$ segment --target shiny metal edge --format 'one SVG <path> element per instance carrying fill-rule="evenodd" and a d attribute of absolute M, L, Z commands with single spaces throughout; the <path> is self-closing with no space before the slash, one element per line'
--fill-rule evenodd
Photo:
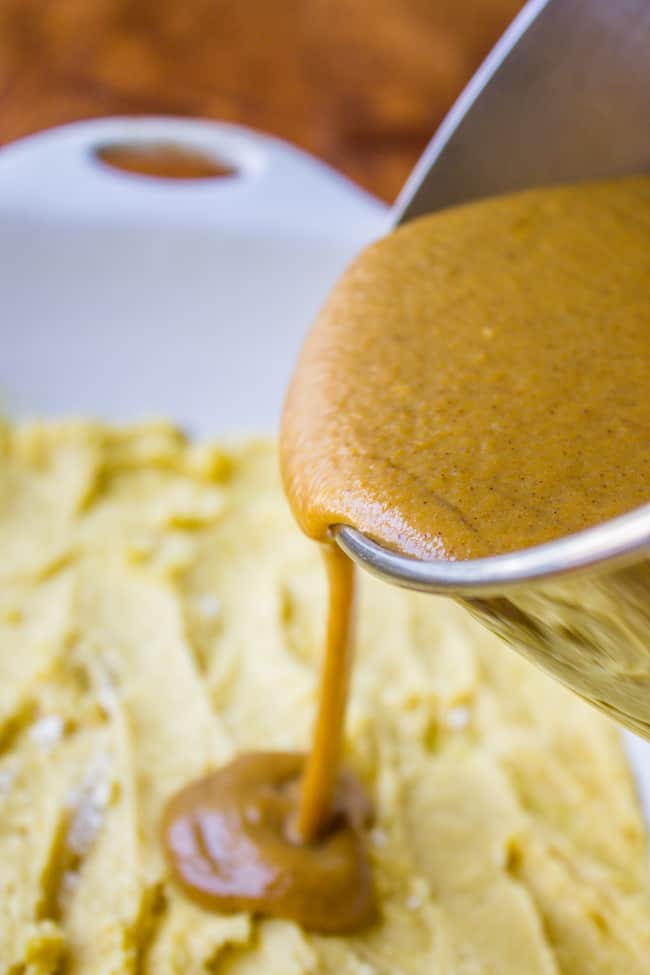
<path fill-rule="evenodd" d="M 434 593 L 451 593 L 455 596 L 497 593 L 537 580 L 563 576 L 576 570 L 597 567 L 600 573 L 625 563 L 635 561 L 646 552 L 650 555 L 650 503 L 621 516 L 575 534 L 537 546 L 506 554 L 477 559 L 425 561 L 396 553 L 371 540 L 350 526 L 338 525 L 331 529 L 332 536 L 347 555 L 379 578 L 413 590 Z"/>
<path fill-rule="evenodd" d="M 393 224 L 402 224 L 420 216 L 475 200 L 537 187 L 619 177 L 650 170 L 650 146 L 647 121 L 650 116 L 650 3 L 640 0 L 529 0 L 472 78 L 426 148 L 392 211 Z"/>
<path fill-rule="evenodd" d="M 474 74 L 441 123 L 401 189 L 392 209 L 392 225 L 397 226 L 413 218 L 412 204 L 428 174 L 467 114 L 507 58 L 517 45 L 522 37 L 552 0 L 528 0 Z"/>

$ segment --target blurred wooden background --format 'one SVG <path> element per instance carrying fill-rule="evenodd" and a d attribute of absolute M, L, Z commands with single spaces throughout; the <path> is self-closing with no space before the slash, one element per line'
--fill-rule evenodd
<path fill-rule="evenodd" d="M 282 136 L 317 154 L 377 194 L 390 201 L 458 92 L 520 7 L 523 0 L 0 0 L 0 143 L 63 122 L 106 114 L 165 113 L 211 117 L 241 122 Z"/>

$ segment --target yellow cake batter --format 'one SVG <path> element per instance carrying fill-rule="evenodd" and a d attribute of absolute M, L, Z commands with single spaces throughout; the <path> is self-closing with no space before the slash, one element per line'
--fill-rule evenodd
<path fill-rule="evenodd" d="M 53 975 L 67 959 L 66 975 L 254 975 L 647 975 L 650 952 L 650 890 L 644 826 L 617 732 L 607 720 L 520 659 L 450 602 L 392 589 L 364 576 L 360 581 L 360 629 L 344 755 L 377 807 L 368 838 L 378 896 L 378 920 L 366 930 L 345 937 L 309 935 L 290 922 L 208 912 L 188 901 L 170 880 L 159 837 L 162 809 L 175 790 L 247 749 L 304 750 L 309 742 L 326 599 L 325 580 L 317 548 L 295 528 L 281 491 L 273 445 L 251 444 L 228 450 L 190 445 L 172 428 L 154 424 L 122 431 L 82 424 L 0 430 L 0 972 L 15 975 Z"/>

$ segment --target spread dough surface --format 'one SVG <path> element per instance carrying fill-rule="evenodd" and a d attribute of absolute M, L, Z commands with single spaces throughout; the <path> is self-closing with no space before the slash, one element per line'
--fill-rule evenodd
<path fill-rule="evenodd" d="M 345 937 L 307 935 L 291 922 L 210 913 L 187 901 L 168 876 L 160 841 L 160 817 L 167 798 L 185 784 L 248 749 L 305 750 L 313 718 L 326 595 L 318 549 L 295 528 L 280 487 L 274 445 L 257 442 L 230 448 L 193 445 L 164 423 L 118 431 L 85 423 L 0 429 L 0 972 L 51 975 L 67 960 L 66 975 L 190 975 L 208 972 L 224 975 L 560 975 L 646 975 L 650 950 L 650 901 L 645 830 L 617 730 L 603 717 L 512 653 L 451 602 L 392 589 L 363 575 L 360 581 L 360 630 L 345 747 L 346 758 L 376 803 L 377 818 L 369 837 L 381 917 L 371 928 Z"/>

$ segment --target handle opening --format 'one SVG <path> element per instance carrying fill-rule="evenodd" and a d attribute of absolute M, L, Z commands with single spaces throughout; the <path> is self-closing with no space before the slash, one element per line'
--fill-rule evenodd
<path fill-rule="evenodd" d="M 154 179 L 181 181 L 200 181 L 230 178 L 240 175 L 240 169 L 230 161 L 189 143 L 167 140 L 128 140 L 101 143 L 93 151 L 94 158 L 104 165 L 132 176 Z"/>

